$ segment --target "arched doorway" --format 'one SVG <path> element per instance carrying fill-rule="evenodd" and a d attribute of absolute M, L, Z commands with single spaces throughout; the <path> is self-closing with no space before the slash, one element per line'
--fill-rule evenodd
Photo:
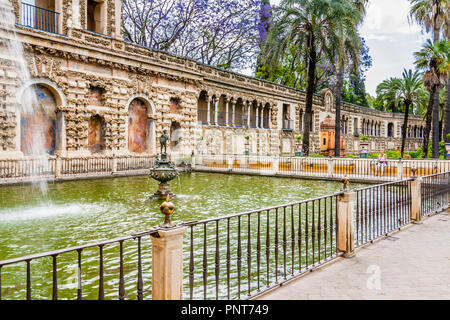
<path fill-rule="evenodd" d="M 20 113 L 20 140 L 21 150 L 24 155 L 39 155 L 48 154 L 53 155 L 56 148 L 57 138 L 57 119 L 56 112 L 57 102 L 54 95 L 47 87 L 37 84 L 30 86 L 24 90 L 22 97 L 22 109 Z"/>

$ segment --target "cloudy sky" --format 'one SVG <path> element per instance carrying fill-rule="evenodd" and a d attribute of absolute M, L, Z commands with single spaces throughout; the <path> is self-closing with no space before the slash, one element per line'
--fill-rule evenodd
<path fill-rule="evenodd" d="M 360 28 L 360 33 L 365 39 L 373 60 L 373 65 L 367 74 L 366 86 L 367 92 L 374 96 L 377 85 L 382 81 L 387 78 L 401 75 L 404 68 L 413 68 L 413 52 L 420 50 L 422 43 L 426 40 L 426 35 L 421 35 L 421 29 L 416 23 L 410 24 L 408 21 L 408 14 L 410 5 L 408 0 L 370 0 L 365 19 L 363 24 Z M 273 5 L 279 4 L 280 0 L 270 0 Z"/>

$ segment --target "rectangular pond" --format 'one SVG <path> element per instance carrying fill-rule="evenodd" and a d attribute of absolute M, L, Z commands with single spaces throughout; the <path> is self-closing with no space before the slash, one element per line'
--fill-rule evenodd
<path fill-rule="evenodd" d="M 161 223 L 164 219 L 159 209 L 162 200 L 152 200 L 151 196 L 157 188 L 157 183 L 145 176 L 75 181 L 49 184 L 45 196 L 39 187 L 31 185 L 0 187 L 0 261 L 36 253 L 66 248 L 138 233 Z M 177 206 L 171 221 L 176 223 L 200 220 L 270 207 L 328 195 L 339 191 L 343 184 L 337 182 L 222 174 L 192 173 L 181 175 L 179 180 L 171 181 L 171 189 L 178 196 L 171 201 Z M 58 298 L 63 299 L 76 299 L 79 269 L 78 270 L 76 253 L 58 257 Z M 1 268 L 2 294 L 3 299 L 25 299 L 26 269 L 24 264 L 7 266 Z M 50 299 L 52 290 L 51 279 L 52 262 L 49 258 L 32 264 L 31 273 L 33 299 Z M 96 299 L 98 290 L 98 250 L 83 250 L 82 277 L 84 299 Z M 104 249 L 105 298 L 117 299 L 118 265 L 118 245 Z M 138 250 L 134 244 L 126 244 L 124 248 L 124 265 L 126 298 L 136 299 L 136 265 Z M 151 251 L 150 238 L 142 244 L 144 292 L 144 298 L 151 298 Z M 206 262 L 198 257 L 205 251 L 201 246 L 203 239 L 196 238 L 194 263 L 200 270 Z M 218 230 L 207 229 L 208 244 L 213 245 Z M 185 266 L 189 265 L 189 246 L 185 250 Z M 193 298 L 203 298 L 201 289 L 194 291 Z M 234 246 L 237 240 L 234 231 L 230 236 Z M 359 188 L 362 184 L 352 184 L 350 188 Z M 226 298 L 228 293 L 222 292 L 219 298 Z M 188 269 L 185 288 L 188 293 Z M 220 229 L 221 237 L 225 236 L 225 229 Z M 207 273 L 214 273 L 212 266 Z M 219 263 L 225 264 L 225 257 Z M 207 260 L 206 264 L 215 263 L 211 261 Z"/>

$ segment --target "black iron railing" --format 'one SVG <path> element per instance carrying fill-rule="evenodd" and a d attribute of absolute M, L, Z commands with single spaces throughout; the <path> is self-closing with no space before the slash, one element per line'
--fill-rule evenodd
<path fill-rule="evenodd" d="M 436 174 L 425 177 L 422 178 L 421 187 L 421 213 L 422 217 L 431 215 L 449 207 L 450 187 L 450 172 L 446 172 L 444 173 Z"/>
<path fill-rule="evenodd" d="M 354 218 L 355 222 L 355 246 L 357 247 L 373 241 L 410 223 L 410 213 L 412 200 L 411 197 L 411 179 L 399 181 L 374 186 L 356 190 L 355 214 Z"/>
<path fill-rule="evenodd" d="M 59 33 L 58 21 L 59 17 L 59 13 L 57 12 L 22 2 L 22 19 L 21 24 L 28 27 L 48 32 Z"/>
<path fill-rule="evenodd" d="M 0 301 L 2 297 L 2 285 L 10 284 L 7 299 L 33 300 L 33 290 L 37 291 L 35 299 L 49 299 L 58 300 L 61 296 L 60 291 L 64 292 L 62 298 L 76 299 L 81 300 L 85 298 L 102 300 L 106 298 L 131 299 L 135 297 L 140 300 L 151 297 L 151 290 L 144 288 L 144 273 L 146 282 L 151 283 L 150 264 L 151 259 L 144 259 L 141 243 L 143 238 L 150 240 L 149 235 L 156 233 L 156 229 L 150 231 L 111 240 L 22 257 L 14 259 L 0 261 Z M 67 271 L 67 266 L 73 266 L 74 275 Z M 129 282 L 132 278 L 136 285 L 131 289 Z M 112 277 L 108 270 L 117 270 Z M 67 286 L 72 282 L 76 283 L 71 289 Z M 146 252 L 152 244 L 146 244 Z M 22 279 L 23 283 L 16 283 Z M 87 287 L 84 294 L 83 287 Z M 15 285 L 10 285 L 12 280 Z M 129 280 L 127 285 L 125 279 Z M 63 265 L 59 266 L 58 261 Z M 33 270 L 37 271 L 33 275 Z M 69 278 L 73 276 L 73 281 Z M 51 285 L 51 288 L 45 287 Z"/>
<path fill-rule="evenodd" d="M 252 297 L 281 284 L 338 256 L 336 241 L 336 221 L 337 193 L 328 196 L 270 208 L 185 224 L 189 229 L 184 251 L 187 255 L 185 266 L 185 287 L 188 299 L 240 299 Z"/>

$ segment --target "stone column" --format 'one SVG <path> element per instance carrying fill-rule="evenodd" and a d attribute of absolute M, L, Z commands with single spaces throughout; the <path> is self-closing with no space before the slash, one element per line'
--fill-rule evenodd
<path fill-rule="evenodd" d="M 411 188 L 411 201 L 412 199 L 410 214 L 410 218 L 413 223 L 417 224 L 421 224 L 421 188 L 422 178 L 420 177 L 415 176 L 411 182 L 410 186 Z"/>
<path fill-rule="evenodd" d="M 151 236 L 152 244 L 152 300 L 182 300 L 183 276 L 183 236 L 187 229 L 186 227 L 175 227 L 168 229 L 161 229 L 155 234 Z"/>
<path fill-rule="evenodd" d="M 256 124 L 256 128 L 259 128 L 259 111 L 260 107 L 258 106 L 256 109 L 256 122 L 255 120 Z"/>
<path fill-rule="evenodd" d="M 337 248 L 339 252 L 344 252 L 344 257 L 349 258 L 354 256 L 354 218 L 353 220 L 354 212 L 354 207 L 355 197 L 356 193 L 352 192 L 346 192 L 338 196 L 337 215 Z"/>
<path fill-rule="evenodd" d="M 214 121 L 215 125 L 218 125 L 218 119 L 219 107 L 220 99 L 215 98 L 214 105 L 214 112 L 215 110 L 214 117 L 215 118 Z"/>
<path fill-rule="evenodd" d="M 207 122 L 209 126 L 211 124 L 210 117 L 211 112 L 210 111 L 212 98 L 209 95 L 207 98 Z"/>
<path fill-rule="evenodd" d="M 249 102 L 247 102 L 248 117 L 247 118 L 247 127 L 250 128 L 251 114 L 251 110 L 252 104 Z"/>
<path fill-rule="evenodd" d="M 242 116 L 241 114 L 242 122 L 242 127 L 245 127 L 245 103 L 243 103 L 242 106 Z"/>
<path fill-rule="evenodd" d="M 236 104 L 234 100 L 232 103 L 232 126 L 235 126 L 235 104 Z"/>
<path fill-rule="evenodd" d="M 264 106 L 261 105 L 261 109 L 260 124 L 260 128 L 264 129 Z"/>
<path fill-rule="evenodd" d="M 225 121 L 225 125 L 228 126 L 229 126 L 229 101 L 230 103 L 229 99 L 225 99 L 225 108 L 226 106 L 225 114 L 226 118 Z"/>

